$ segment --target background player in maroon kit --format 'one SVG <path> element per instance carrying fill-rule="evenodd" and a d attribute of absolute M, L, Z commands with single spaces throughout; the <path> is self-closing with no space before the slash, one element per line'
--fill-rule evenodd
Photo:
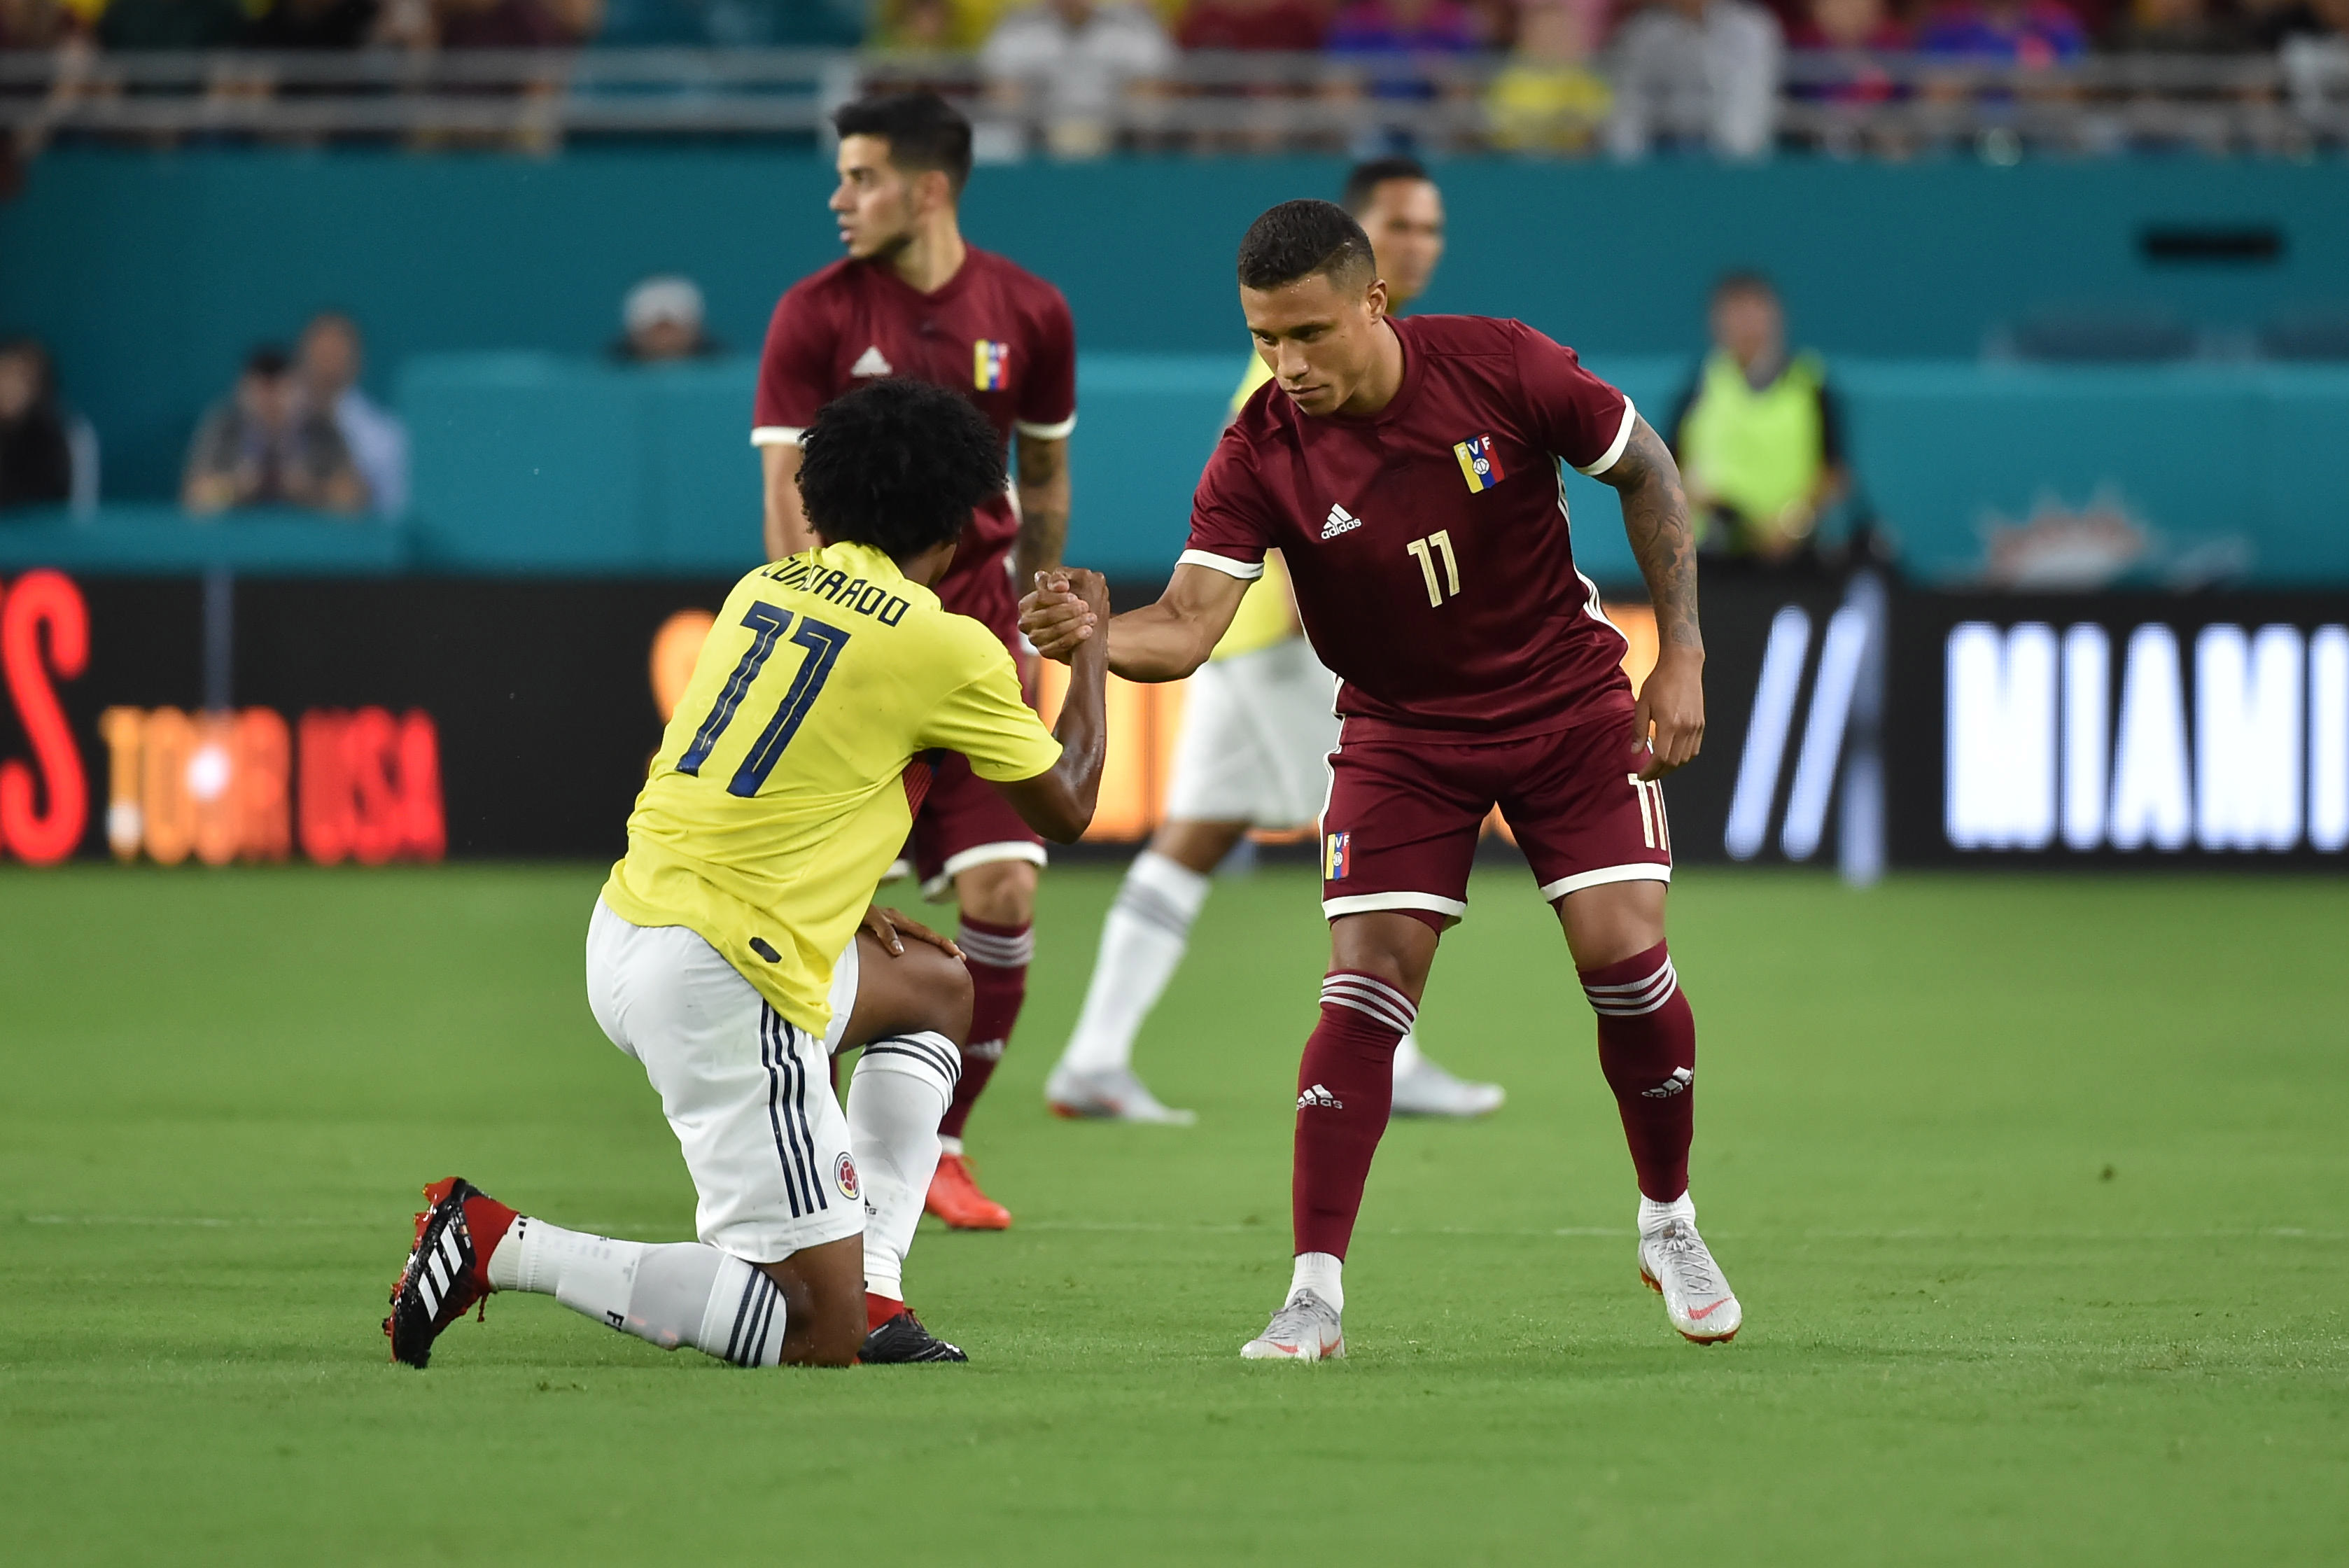
<path fill-rule="evenodd" d="M 938 595 L 947 608 L 983 621 L 1019 655 L 1009 554 L 1024 583 L 1061 562 L 1070 506 L 1065 444 L 1075 421 L 1074 330 L 1065 300 L 1048 282 L 962 240 L 956 207 L 971 166 L 970 126 L 959 113 L 931 93 L 872 98 L 837 110 L 839 185 L 830 202 L 848 256 L 787 290 L 774 311 L 764 344 L 752 431 L 765 471 L 765 550 L 778 559 L 813 543 L 796 493 L 800 435 L 825 402 L 870 378 L 903 376 L 956 389 L 972 400 L 1016 448 L 1017 505 L 1009 493 L 977 509 Z M 957 755 L 943 758 L 914 828 L 915 859 L 928 895 L 940 898 L 950 885 L 962 910 L 958 940 L 974 980 L 974 1010 L 962 1077 L 941 1130 L 944 1150 L 929 1194 L 929 1210 L 957 1228 L 1003 1229 L 1011 1216 L 978 1189 L 963 1153 L 964 1124 L 1000 1056 L 1024 1002 L 1037 872 L 1046 858 L 1041 841 Z"/>
<path fill-rule="evenodd" d="M 1244 314 L 1276 380 L 1252 397 L 1208 463 L 1195 495 L 1191 540 L 1161 601 L 1100 627 L 1065 594 L 1040 587 L 1025 601 L 1023 627 L 1048 657 L 1106 632 L 1112 670 L 1133 680 L 1185 677 L 1213 649 L 1269 547 L 1284 551 L 1308 635 L 1340 676 L 1342 724 L 1321 831 L 1333 958 L 1299 1073 L 1293 1190 L 1296 1266 L 1288 1295 L 1244 1356 L 1310 1360 L 1343 1354 L 1341 1269 L 1371 1158 L 1389 1116 L 1392 1053 L 1413 1023 L 1441 933 L 1461 918 L 1480 822 L 1498 804 L 1557 914 L 1597 1020 L 1601 1066 L 1617 1097 L 1639 1181 L 1640 1271 L 1662 1293 L 1672 1326 L 1700 1343 L 1731 1338 L 1742 1311 L 1697 1232 L 1687 1188 L 1695 1036 L 1663 939 L 1671 840 L 1658 779 L 1696 755 L 1704 725 L 1693 545 L 1679 475 L 1666 447 L 1620 392 L 1583 370 L 1573 353 L 1518 322 L 1463 316 L 1392 320 L 1367 238 L 1340 207 L 1293 201 L 1263 213 L 1242 242 L 1238 267 Z M 1615 487 L 1656 609 L 1660 659 L 1636 701 L 1619 665 L 1625 646 L 1573 562 L 1559 461 Z"/>

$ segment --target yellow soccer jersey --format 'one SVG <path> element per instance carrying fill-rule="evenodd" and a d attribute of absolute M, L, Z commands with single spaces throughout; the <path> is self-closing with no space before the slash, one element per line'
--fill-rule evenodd
<path fill-rule="evenodd" d="M 1297 634 L 1292 617 L 1292 603 L 1285 565 L 1276 552 L 1267 556 L 1265 574 L 1248 587 L 1229 627 L 1209 657 L 1219 660 L 1276 645 Z M 1273 378 L 1260 354 L 1250 354 L 1247 371 L 1230 404 L 1235 418 L 1257 389 Z"/>
<path fill-rule="evenodd" d="M 979 622 L 947 611 L 876 548 L 837 544 L 776 561 L 743 577 L 720 610 L 628 821 L 628 853 L 614 867 L 601 896 L 616 913 L 637 926 L 687 926 L 710 942 L 789 1022 L 820 1034 L 829 1024 L 832 971 L 911 827 L 907 765 L 932 748 L 962 752 L 979 778 L 1004 783 L 1038 776 L 1058 762 L 1061 747 L 1021 699 L 1016 670 L 1006 648 Z"/>

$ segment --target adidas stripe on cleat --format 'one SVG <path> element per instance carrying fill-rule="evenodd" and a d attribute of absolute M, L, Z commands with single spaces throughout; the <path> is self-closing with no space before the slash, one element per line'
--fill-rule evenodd
<path fill-rule="evenodd" d="M 515 1219 L 514 1211 L 485 1195 L 462 1178 L 447 1178 L 424 1189 L 428 1208 L 416 1215 L 413 1248 L 390 1293 L 390 1314 L 382 1322 L 394 1360 L 421 1369 L 428 1365 L 436 1338 L 479 1302 L 484 1305 L 492 1288 L 487 1280 L 487 1260 Z"/>
<path fill-rule="evenodd" d="M 860 1349 L 859 1359 L 864 1365 L 886 1365 L 968 1361 L 964 1350 L 932 1334 L 911 1309 L 905 1307 L 870 1330 Z"/>

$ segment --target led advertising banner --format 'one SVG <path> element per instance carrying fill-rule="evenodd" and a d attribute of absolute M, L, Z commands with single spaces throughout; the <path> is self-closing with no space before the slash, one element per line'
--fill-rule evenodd
<path fill-rule="evenodd" d="M 2349 846 L 2349 594 L 2221 594 L 1906 597 L 1899 604 L 1889 716 L 1892 847 L 1897 860 L 1918 863 L 2340 865 Z"/>

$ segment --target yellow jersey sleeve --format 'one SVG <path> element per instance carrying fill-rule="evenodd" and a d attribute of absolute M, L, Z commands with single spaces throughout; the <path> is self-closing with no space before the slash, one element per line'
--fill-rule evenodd
<path fill-rule="evenodd" d="M 1229 628 L 1210 655 L 1210 660 L 1221 660 L 1277 645 L 1298 634 L 1293 619 L 1293 602 L 1285 566 L 1275 552 L 1268 555 L 1263 576 L 1249 586 Z M 1252 353 L 1229 408 L 1235 419 L 1250 398 L 1273 377 L 1261 355 Z"/>
<path fill-rule="evenodd" d="M 1246 370 L 1229 405 L 1229 417 L 1236 418 L 1258 388 L 1273 379 L 1272 371 L 1259 353 L 1250 353 Z"/>
<path fill-rule="evenodd" d="M 1016 668 L 1005 647 L 978 622 L 956 618 L 954 659 L 968 677 L 941 698 L 926 715 L 923 729 L 924 745 L 958 752 L 969 761 L 974 774 L 990 782 L 1014 782 L 1039 776 L 1059 762 L 1063 748 L 1022 698 Z"/>

